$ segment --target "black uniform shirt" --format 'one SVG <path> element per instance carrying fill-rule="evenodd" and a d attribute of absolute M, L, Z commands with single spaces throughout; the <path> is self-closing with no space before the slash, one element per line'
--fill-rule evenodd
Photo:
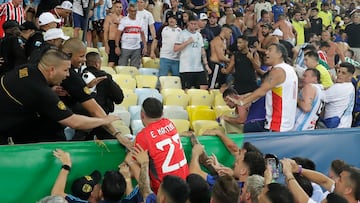
<path fill-rule="evenodd" d="M 82 103 L 91 99 L 93 99 L 94 98 L 90 95 L 91 93 L 85 82 L 82 79 L 80 73 L 79 74 L 73 66 L 72 66 L 69 71 L 70 75 L 62 82 L 61 86 L 67 91 L 69 95 L 61 98 L 64 103 L 71 108 L 72 108 L 78 103 Z"/>
<path fill-rule="evenodd" d="M 69 110 L 50 87 L 46 80 L 38 68 L 34 66 L 30 67 L 23 67 L 19 69 L 14 69 L 1 77 L 0 92 L 0 132 L 7 132 L 13 128 L 20 127 L 22 123 L 29 122 L 33 119 L 42 116 L 55 121 L 59 121 L 69 117 L 73 114 L 71 110 Z"/>

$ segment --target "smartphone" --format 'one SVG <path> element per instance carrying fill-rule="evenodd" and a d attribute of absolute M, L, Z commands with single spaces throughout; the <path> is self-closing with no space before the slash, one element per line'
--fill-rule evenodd
<path fill-rule="evenodd" d="M 267 158 L 267 165 L 270 166 L 272 174 L 273 179 L 275 179 L 279 178 L 279 170 L 276 163 L 276 159 L 274 158 Z"/>

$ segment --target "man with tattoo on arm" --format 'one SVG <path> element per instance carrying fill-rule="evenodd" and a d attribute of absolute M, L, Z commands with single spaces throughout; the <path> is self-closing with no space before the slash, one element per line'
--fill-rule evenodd
<path fill-rule="evenodd" d="M 266 119 L 265 128 L 271 131 L 281 132 L 282 131 L 289 131 L 293 129 L 295 121 L 295 116 L 297 100 L 298 79 L 293 67 L 285 63 L 285 59 L 287 58 L 287 52 L 285 47 L 277 42 L 269 46 L 265 54 L 264 62 L 268 65 L 273 67 L 259 88 L 249 95 L 244 98 L 236 98 L 228 96 L 228 98 L 238 105 L 243 106 L 255 101 L 261 97 L 266 95 L 265 99 Z"/>
<path fill-rule="evenodd" d="M 145 127 L 137 135 L 135 143 L 140 145 L 144 149 L 149 151 L 150 160 L 149 165 L 150 169 L 151 187 L 156 194 L 165 175 L 175 175 L 185 180 L 189 172 L 187 162 L 180 138 L 174 124 L 169 120 L 162 117 L 163 113 L 163 106 L 161 102 L 155 98 L 150 97 L 145 100 L 142 105 L 141 116 L 142 121 Z"/>

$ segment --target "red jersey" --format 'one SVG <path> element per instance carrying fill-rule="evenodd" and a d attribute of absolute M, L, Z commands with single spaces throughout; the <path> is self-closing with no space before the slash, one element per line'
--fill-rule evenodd
<path fill-rule="evenodd" d="M 2 26 L 6 21 L 10 20 L 14 20 L 18 22 L 19 24 L 20 25 L 25 22 L 25 14 L 22 5 L 15 7 L 12 2 L 8 2 L 1 5 L 0 6 L 0 37 L 1 39 L 4 35 L 4 31 L 2 27 Z"/>
<path fill-rule="evenodd" d="M 182 146 L 181 142 L 180 137 L 174 125 L 169 119 L 163 118 L 150 124 L 141 130 L 137 135 L 135 144 L 139 143 L 144 150 L 148 150 L 150 161 L 149 170 L 152 190 L 156 193 L 162 181 L 164 176 L 169 175 L 175 175 L 185 179 L 189 173 L 187 162 Z"/>

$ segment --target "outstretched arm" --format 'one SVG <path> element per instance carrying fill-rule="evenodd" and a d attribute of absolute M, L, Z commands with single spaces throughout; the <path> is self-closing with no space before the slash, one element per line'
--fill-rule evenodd
<path fill-rule="evenodd" d="M 68 175 L 70 171 L 72 164 L 71 160 L 70 155 L 68 152 L 64 152 L 64 151 L 60 149 L 57 149 L 53 151 L 53 155 L 58 158 L 61 162 L 63 166 L 60 170 L 60 171 L 56 180 L 51 191 L 51 195 L 57 195 L 65 198 L 67 194 L 65 193 L 65 189 Z"/>

